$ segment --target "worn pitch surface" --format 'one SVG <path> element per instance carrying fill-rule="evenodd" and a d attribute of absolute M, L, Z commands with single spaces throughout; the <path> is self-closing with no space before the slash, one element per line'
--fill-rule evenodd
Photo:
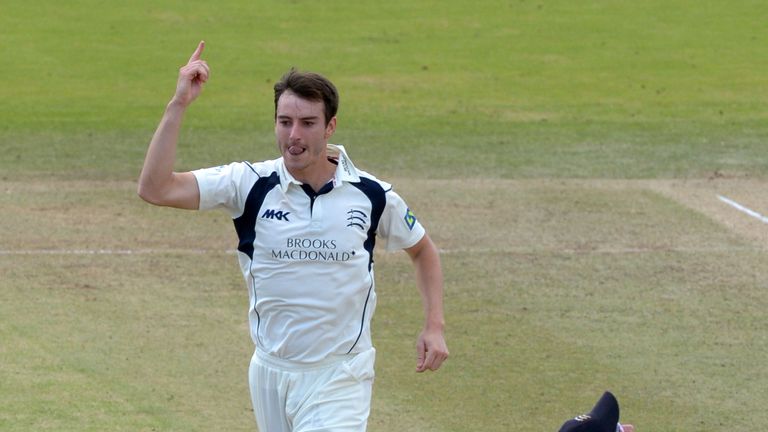
<path fill-rule="evenodd" d="M 765 267 L 768 225 L 716 199 L 720 194 L 765 215 L 766 183 L 751 179 L 671 180 L 424 180 L 404 178 L 393 181 L 443 250 L 450 359 L 438 374 L 415 375 L 413 344 L 421 322 L 420 304 L 405 254 L 377 254 L 379 305 L 373 326 L 379 353 L 371 430 L 513 430 L 554 429 L 584 401 L 608 388 L 618 394 L 627 419 L 650 428 L 716 430 L 765 424 L 767 339 L 764 311 L 768 303 L 768 272 Z M 246 321 L 247 296 L 234 258 L 235 235 L 227 215 L 218 212 L 198 213 L 147 206 L 136 197 L 133 182 L 3 182 L 0 197 L 0 289 L 1 343 L 0 424 L 4 430 L 253 430 L 245 377 L 251 348 Z"/>

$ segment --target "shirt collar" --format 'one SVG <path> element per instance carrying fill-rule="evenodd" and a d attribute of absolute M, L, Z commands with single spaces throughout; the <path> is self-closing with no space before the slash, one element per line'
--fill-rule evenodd
<path fill-rule="evenodd" d="M 342 145 L 327 144 L 327 154 L 328 158 L 334 160 L 337 164 L 335 174 L 333 179 L 334 187 L 338 187 L 344 182 L 359 182 L 360 178 L 357 170 Z M 281 156 L 277 167 L 280 180 L 280 185 L 283 192 L 286 192 L 290 184 L 301 185 L 302 183 L 295 179 L 286 168 L 283 158 Z"/>
<path fill-rule="evenodd" d="M 360 178 L 357 170 L 342 145 L 328 144 L 327 151 L 329 158 L 337 162 L 337 166 L 334 178 L 334 187 L 339 186 L 344 182 L 359 182 Z"/>

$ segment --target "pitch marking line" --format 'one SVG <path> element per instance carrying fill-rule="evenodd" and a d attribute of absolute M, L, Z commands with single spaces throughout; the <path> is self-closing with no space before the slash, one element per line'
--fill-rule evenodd
<path fill-rule="evenodd" d="M 504 248 L 475 248 L 439 249 L 440 253 L 444 255 L 463 254 L 503 254 L 512 255 L 547 254 L 592 255 L 637 254 L 660 252 L 679 252 L 683 253 L 694 252 L 732 252 L 746 249 L 729 247 L 723 248 L 657 247 L 659 248 L 602 248 L 588 249 Z M 234 255 L 238 252 L 233 249 L 224 250 L 204 249 L 20 249 L 14 250 L 0 249 L 0 256 L 26 255 L 30 256 L 43 255 L 150 255 L 185 254 L 197 255 L 214 254 L 223 254 Z"/>
<path fill-rule="evenodd" d="M 217 250 L 195 249 L 29 249 L 27 250 L 0 250 L 0 255 L 136 255 L 159 254 L 202 254 L 221 253 L 234 254 L 236 250 L 227 250 L 223 251 Z"/>
<path fill-rule="evenodd" d="M 740 211 L 761 221 L 764 223 L 768 223 L 768 217 L 765 216 L 738 203 L 738 202 L 732 200 L 726 197 L 721 195 L 717 195 L 718 199 Z"/>

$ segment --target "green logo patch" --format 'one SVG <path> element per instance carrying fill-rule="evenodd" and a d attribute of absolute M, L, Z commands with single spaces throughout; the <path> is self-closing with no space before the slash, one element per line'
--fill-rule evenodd
<path fill-rule="evenodd" d="M 412 230 L 416 222 L 416 217 L 412 211 L 408 208 L 407 210 L 404 218 L 406 223 L 409 228 L 409 230 Z"/>

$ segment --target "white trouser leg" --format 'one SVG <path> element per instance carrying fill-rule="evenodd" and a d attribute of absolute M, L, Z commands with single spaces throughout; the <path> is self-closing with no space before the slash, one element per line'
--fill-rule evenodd
<path fill-rule="evenodd" d="M 269 358 L 260 353 L 254 354 L 249 371 L 249 378 L 252 400 L 259 430 L 263 432 L 365 432 L 369 414 L 374 372 L 375 349 L 337 359 L 321 365 L 291 365 L 273 358 Z"/>

